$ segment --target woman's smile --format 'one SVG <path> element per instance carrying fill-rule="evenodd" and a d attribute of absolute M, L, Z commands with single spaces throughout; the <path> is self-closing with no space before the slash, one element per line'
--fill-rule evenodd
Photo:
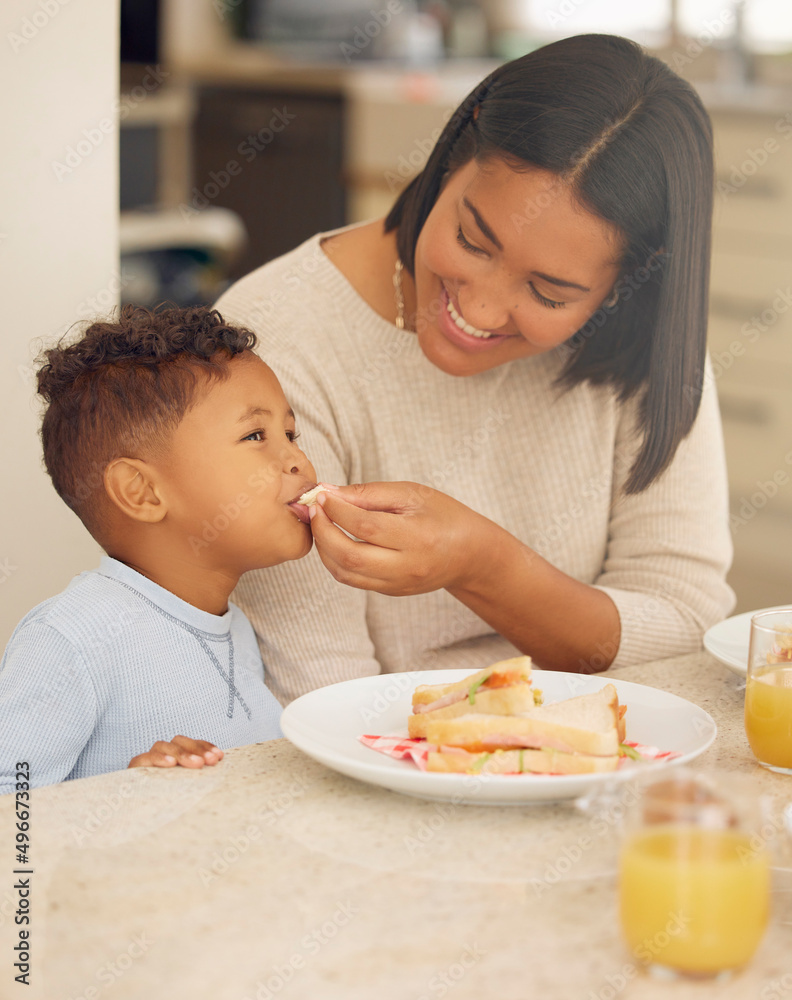
<path fill-rule="evenodd" d="M 450 342 L 466 351 L 475 352 L 486 351 L 515 335 L 503 334 L 482 330 L 467 322 L 445 287 L 442 287 L 440 296 L 441 306 L 438 317 L 438 325 L 441 332 Z"/>

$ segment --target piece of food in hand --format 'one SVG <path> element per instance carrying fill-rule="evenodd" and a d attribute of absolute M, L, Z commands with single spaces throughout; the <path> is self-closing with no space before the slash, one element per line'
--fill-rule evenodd
<path fill-rule="evenodd" d="M 430 685 L 418 685 L 412 697 L 413 714 L 408 717 L 408 731 L 411 738 L 425 737 L 428 722 L 439 719 L 449 719 L 471 713 L 481 713 L 493 715 L 511 715 L 533 710 L 542 694 L 531 686 L 531 659 L 526 655 L 498 662 L 461 680 L 450 684 Z"/>
<path fill-rule="evenodd" d="M 325 485 L 321 483 L 302 494 L 296 501 L 299 504 L 307 506 L 312 506 L 316 504 L 318 495 L 327 489 Z"/>
<path fill-rule="evenodd" d="M 310 524 L 310 515 L 309 508 L 316 505 L 318 495 L 329 487 L 321 483 L 305 491 L 287 504 L 303 523 Z"/>
<path fill-rule="evenodd" d="M 441 747 L 436 751 L 429 751 L 426 770 L 435 772 L 475 774 L 506 774 L 529 773 L 562 774 L 587 774 L 611 772 L 618 768 L 619 756 L 599 756 L 564 752 L 548 749 L 497 750 L 488 752 L 474 753 L 455 747 Z"/>
<path fill-rule="evenodd" d="M 531 750 L 546 751 L 542 758 L 532 759 L 528 770 L 552 770 L 556 765 L 561 769 L 555 773 L 586 773 L 590 770 L 614 770 L 618 765 L 621 738 L 620 729 L 623 719 L 615 687 L 608 683 L 597 692 L 537 707 L 521 715 L 467 714 L 449 719 L 432 719 L 425 728 L 428 743 L 444 748 L 437 753 L 446 753 L 449 747 L 460 748 L 472 754 L 494 753 L 499 750 Z M 557 759 L 559 754 L 601 758 L 597 762 Z M 441 763 L 438 758 L 430 769 L 438 770 Z"/>

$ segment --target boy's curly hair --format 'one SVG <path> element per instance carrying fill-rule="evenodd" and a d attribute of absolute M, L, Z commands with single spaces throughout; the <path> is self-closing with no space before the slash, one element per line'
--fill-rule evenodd
<path fill-rule="evenodd" d="M 153 310 L 128 304 L 121 309 L 117 321 L 97 321 L 88 326 L 79 340 L 69 345 L 62 342 L 43 353 L 37 375 L 38 393 L 48 402 L 41 429 L 45 465 L 58 494 L 79 517 L 95 538 L 101 530 L 104 495 L 103 476 L 108 463 L 119 457 L 141 457 L 162 446 L 194 402 L 201 378 L 227 378 L 230 359 L 256 347 L 255 333 L 227 324 L 218 311 L 204 307 L 163 307 Z"/>

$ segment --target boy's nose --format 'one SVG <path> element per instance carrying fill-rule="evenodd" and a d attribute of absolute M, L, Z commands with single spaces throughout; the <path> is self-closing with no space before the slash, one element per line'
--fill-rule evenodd
<path fill-rule="evenodd" d="M 315 477 L 315 471 L 311 463 L 296 443 L 293 442 L 285 448 L 281 454 L 281 468 L 284 474 L 291 475 L 302 475 L 309 479 Z"/>

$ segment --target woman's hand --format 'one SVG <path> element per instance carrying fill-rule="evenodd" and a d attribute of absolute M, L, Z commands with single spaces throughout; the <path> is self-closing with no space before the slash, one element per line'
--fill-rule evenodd
<path fill-rule="evenodd" d="M 318 552 L 325 566 L 338 581 L 348 585 L 392 596 L 404 596 L 463 586 L 482 571 L 484 552 L 491 557 L 505 539 L 516 541 L 495 523 L 448 496 L 429 487 L 407 482 L 376 482 L 327 489 L 310 511 L 312 529 Z M 344 531 L 354 535 L 359 541 L 349 538 Z"/>
<path fill-rule="evenodd" d="M 539 667 L 589 673 L 607 668 L 619 647 L 621 626 L 618 610 L 609 595 L 562 572 L 495 523 L 444 494 L 418 484 L 389 482 L 325 488 L 321 502 L 309 508 L 312 529 L 321 561 L 339 582 L 392 596 L 404 596 L 444 589 L 522 651 L 531 655 Z M 350 539 L 341 528 L 361 540 Z"/>
<path fill-rule="evenodd" d="M 218 763 L 225 755 L 221 749 L 206 741 L 193 739 L 177 734 L 171 742 L 157 741 L 149 751 L 133 758 L 127 768 L 150 766 L 165 767 L 181 766 L 191 768 L 200 768 Z"/>

